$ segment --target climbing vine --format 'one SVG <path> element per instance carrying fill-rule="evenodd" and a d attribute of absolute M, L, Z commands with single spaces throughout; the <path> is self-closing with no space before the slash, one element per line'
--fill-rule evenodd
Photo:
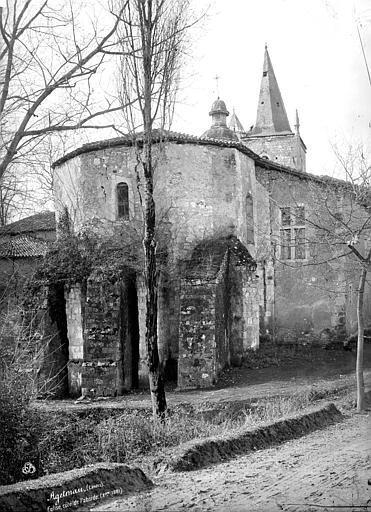
<path fill-rule="evenodd" d="M 128 272 L 138 271 L 141 267 L 141 254 L 138 250 L 138 246 L 129 240 L 123 241 L 120 236 L 98 237 L 84 233 L 80 235 L 67 234 L 62 236 L 56 241 L 39 266 L 32 280 L 36 284 L 43 284 L 52 285 L 63 284 L 68 287 L 76 283 L 84 284 L 94 271 L 98 271 L 104 274 L 108 280 L 115 281 L 120 278 Z"/>

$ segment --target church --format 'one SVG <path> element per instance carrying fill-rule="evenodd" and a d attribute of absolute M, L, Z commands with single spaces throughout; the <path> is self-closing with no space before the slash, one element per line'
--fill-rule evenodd
<path fill-rule="evenodd" d="M 224 101 L 218 97 L 211 106 L 209 127 L 200 137 L 171 132 L 155 132 L 154 150 L 156 161 L 154 196 L 158 223 L 159 254 L 158 301 L 158 338 L 160 359 L 166 379 L 175 380 L 179 390 L 212 387 L 225 367 L 241 365 L 258 346 L 260 337 L 282 343 L 316 344 L 343 339 L 356 331 L 356 298 L 359 270 L 352 256 L 341 257 L 345 245 L 338 244 L 344 227 L 367 216 L 367 207 L 357 203 L 349 185 L 341 180 L 311 174 L 306 171 L 306 147 L 301 137 L 298 114 L 292 131 L 269 54 L 266 47 L 255 126 L 246 132 L 234 111 L 231 117 Z M 115 276 L 98 264 L 85 282 L 77 282 L 64 287 L 62 294 L 64 322 L 54 326 L 58 343 L 53 350 L 54 363 L 45 354 L 48 368 L 61 375 L 70 396 L 93 393 L 99 396 L 118 396 L 131 389 L 147 385 L 145 333 L 145 293 L 141 271 L 128 261 L 126 273 Z M 132 244 L 140 244 L 142 210 L 136 172 L 137 150 L 130 137 L 122 137 L 86 144 L 59 159 L 54 165 L 54 187 L 57 223 L 67 217 L 73 234 L 88 232 L 97 237 L 116 237 Z M 371 292 L 368 284 L 365 293 L 366 318 L 371 316 Z"/>

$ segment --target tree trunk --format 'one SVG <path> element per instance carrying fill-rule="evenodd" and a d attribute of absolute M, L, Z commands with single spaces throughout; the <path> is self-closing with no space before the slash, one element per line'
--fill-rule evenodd
<path fill-rule="evenodd" d="M 148 161 L 146 155 L 144 164 L 145 172 L 145 207 L 144 212 L 145 220 L 144 224 L 145 234 L 143 243 L 144 247 L 145 263 L 146 306 L 146 339 L 150 388 L 153 412 L 154 416 L 164 420 L 166 409 L 166 401 L 163 376 L 160 366 L 157 335 L 157 311 L 158 303 L 156 253 L 155 224 L 155 203 L 153 197 L 153 179 L 147 179 L 147 172 L 152 176 L 152 172 L 148 170 L 148 162 L 151 162 L 151 156 Z M 145 147 L 143 151 L 151 153 L 151 148 Z"/>
<path fill-rule="evenodd" d="M 147 0 L 146 3 L 138 3 L 142 29 L 144 83 L 143 124 L 143 156 L 144 192 L 144 237 L 143 241 L 144 251 L 144 263 L 146 294 L 146 339 L 150 388 L 153 412 L 154 416 L 164 420 L 166 409 L 166 401 L 163 376 L 160 366 L 157 335 L 157 312 L 158 302 L 156 256 L 156 216 L 155 203 L 153 195 L 154 190 L 152 148 L 152 68 L 153 50 L 152 41 L 153 27 L 152 0 Z"/>
<path fill-rule="evenodd" d="M 363 267 L 361 274 L 359 284 L 357 306 L 358 331 L 357 346 L 356 374 L 357 382 L 357 411 L 364 411 L 364 387 L 363 364 L 363 356 L 364 334 L 364 317 L 363 310 L 364 294 L 364 290 L 367 273 L 367 269 Z"/>

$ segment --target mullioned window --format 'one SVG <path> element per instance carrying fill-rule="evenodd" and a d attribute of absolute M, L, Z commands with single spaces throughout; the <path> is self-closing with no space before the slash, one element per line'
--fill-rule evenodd
<path fill-rule="evenodd" d="M 306 248 L 305 225 L 305 210 L 304 206 L 299 206 L 291 207 L 281 207 L 281 230 L 280 228 L 281 241 L 280 248 L 281 246 L 280 256 L 282 260 L 301 260 L 306 258 Z"/>

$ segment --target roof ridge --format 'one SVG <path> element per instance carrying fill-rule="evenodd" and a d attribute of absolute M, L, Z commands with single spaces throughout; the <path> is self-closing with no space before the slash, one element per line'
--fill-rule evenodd
<path fill-rule="evenodd" d="M 301 178 L 316 181 L 322 183 L 332 180 L 340 185 L 349 186 L 346 182 L 337 178 L 328 177 L 324 179 L 321 176 L 302 171 L 262 158 L 240 141 L 228 139 L 216 139 L 207 137 L 191 135 L 179 132 L 170 131 L 162 132 L 160 137 L 154 139 L 154 143 L 163 142 L 194 143 L 203 145 L 210 144 L 239 150 L 254 160 L 258 166 L 292 174 Z M 127 137 L 117 137 L 113 139 L 106 139 L 85 144 L 65 155 L 52 164 L 53 168 L 63 164 L 65 161 L 85 153 L 117 146 L 132 146 L 134 143 L 132 139 Z M 167 137 L 163 137 L 165 133 Z"/>
<path fill-rule="evenodd" d="M 4 226 L 0 228 L 0 234 L 23 233 L 41 231 L 50 231 L 55 229 L 55 211 L 45 210 L 20 219 Z"/>

